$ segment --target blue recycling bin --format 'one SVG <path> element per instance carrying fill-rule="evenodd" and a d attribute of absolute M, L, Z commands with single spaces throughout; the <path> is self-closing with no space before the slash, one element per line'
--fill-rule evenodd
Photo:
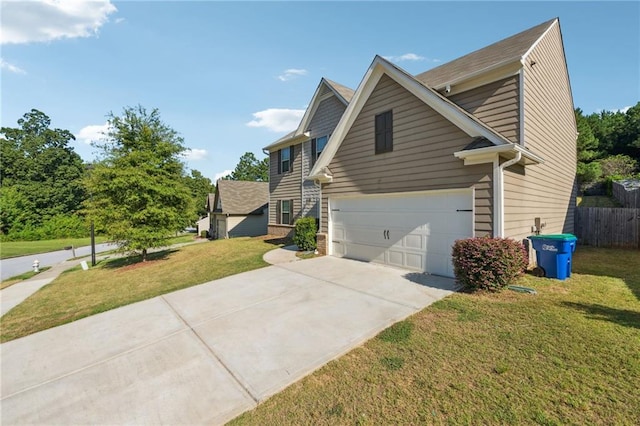
<path fill-rule="evenodd" d="M 575 250 L 577 239 L 573 234 L 549 234 L 547 235 L 534 235 L 529 237 L 536 252 L 536 258 L 538 267 L 542 268 L 545 277 L 556 278 L 560 280 L 564 280 L 571 276 L 572 260 L 572 254 Z"/>

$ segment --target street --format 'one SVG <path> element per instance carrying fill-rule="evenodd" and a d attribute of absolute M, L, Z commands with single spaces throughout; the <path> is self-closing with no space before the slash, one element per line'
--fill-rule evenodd
<path fill-rule="evenodd" d="M 61 250 L 52 252 L 28 255 L 0 260 L 0 279 L 3 280 L 32 270 L 33 261 L 37 259 L 40 263 L 40 267 L 51 266 L 72 258 L 73 254 L 73 250 Z M 85 246 L 74 249 L 76 257 L 85 256 L 91 256 L 91 246 Z M 96 244 L 96 253 L 99 253 L 114 249 L 116 247 L 109 243 L 103 243 L 101 244 Z M 86 260 L 90 263 L 90 257 Z"/>

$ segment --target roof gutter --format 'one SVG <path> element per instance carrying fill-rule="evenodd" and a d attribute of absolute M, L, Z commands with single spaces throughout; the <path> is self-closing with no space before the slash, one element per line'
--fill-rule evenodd
<path fill-rule="evenodd" d="M 294 135 L 289 138 L 282 140 L 276 142 L 263 148 L 263 153 L 267 154 L 271 151 L 275 149 L 279 149 L 288 146 L 307 140 L 310 136 L 310 132 L 307 131 L 302 133 Z"/>
<path fill-rule="evenodd" d="M 493 161 L 497 155 L 510 156 L 509 160 L 516 157 L 518 158 L 518 162 L 522 162 L 523 166 L 540 164 L 544 163 L 544 159 L 538 155 L 517 144 L 511 143 L 509 144 L 475 149 L 458 151 L 454 153 L 454 157 L 464 160 L 466 166 L 476 164 L 489 163 Z"/>

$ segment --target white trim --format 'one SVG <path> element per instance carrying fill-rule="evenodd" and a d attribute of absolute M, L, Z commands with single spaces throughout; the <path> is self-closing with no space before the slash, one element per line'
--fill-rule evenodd
<path fill-rule="evenodd" d="M 525 64 L 525 60 L 530 53 L 535 49 L 540 42 L 547 34 L 553 27 L 555 25 L 559 22 L 558 18 L 555 18 L 554 20 L 544 32 L 530 47 L 521 58 L 523 65 Z"/>
<path fill-rule="evenodd" d="M 454 152 L 455 158 L 463 159 L 466 165 L 479 164 L 492 162 L 494 160 L 494 156 L 501 154 L 513 154 L 515 157 L 520 156 L 520 161 L 525 165 L 532 165 L 544 163 L 544 159 L 519 145 L 511 143 L 512 144 L 501 146 L 495 146 Z"/>
<path fill-rule="evenodd" d="M 333 242 L 332 238 L 333 234 L 332 230 L 332 226 L 331 203 L 331 198 L 328 198 L 327 203 L 328 208 L 327 211 L 327 255 L 333 255 Z"/>
<path fill-rule="evenodd" d="M 521 68 L 519 72 L 519 76 L 518 80 L 519 84 L 519 143 L 522 147 L 526 147 L 525 136 L 525 103 L 524 96 L 525 98 L 524 83 L 525 78 L 524 73 L 524 68 Z"/>
<path fill-rule="evenodd" d="M 321 170 L 329 165 L 354 122 L 383 75 L 387 75 L 407 90 L 470 136 L 475 137 L 483 136 L 498 146 L 513 144 L 502 136 L 473 118 L 461 109 L 432 90 L 423 85 L 412 76 L 379 56 L 376 56 L 355 93 L 329 140 L 325 149 L 325 154 L 316 162 L 307 179 L 321 179 Z"/>
<path fill-rule="evenodd" d="M 503 193 L 502 188 L 502 181 L 500 178 L 501 174 L 499 164 L 499 157 L 495 157 L 493 161 L 493 206 L 494 204 L 493 213 L 493 218 L 492 231 L 493 237 L 497 237 L 501 235 L 500 230 L 501 226 L 500 223 L 500 219 L 502 216 L 502 209 L 503 205 L 499 201 Z"/>
<path fill-rule="evenodd" d="M 435 89 L 439 91 L 443 89 L 448 85 L 453 86 L 457 85 L 503 67 L 505 67 L 511 64 L 520 62 L 521 58 L 520 56 L 516 56 L 511 58 L 492 64 L 486 67 L 464 75 L 457 78 L 438 85 L 433 87 Z M 503 77 L 497 78 L 493 81 L 497 81 L 512 74 L 511 72 L 507 72 Z M 486 82 L 482 82 L 482 83 L 475 87 L 479 87 L 481 85 L 487 84 Z M 464 90 L 469 90 L 474 87 Z M 455 92 L 450 93 L 455 95 Z"/>
<path fill-rule="evenodd" d="M 307 128 L 319 105 L 322 101 L 328 99 L 332 96 L 336 96 L 340 102 L 348 106 L 348 103 L 343 96 L 339 94 L 325 78 L 322 78 L 316 89 L 306 110 L 298 126 L 291 137 L 283 140 L 279 140 L 263 148 L 263 152 L 265 150 L 272 151 L 276 149 L 280 149 L 285 146 L 289 146 L 304 140 L 310 136 Z M 327 87 L 331 92 L 320 96 L 320 92 L 323 85 Z"/>
<path fill-rule="evenodd" d="M 429 195 L 443 193 L 463 193 L 468 192 L 473 188 L 469 187 L 462 187 L 460 188 L 450 188 L 430 190 L 412 191 L 392 192 L 368 194 L 357 194 L 335 195 L 330 198 L 336 200 L 351 199 L 378 198 L 396 198 L 410 196 Z"/>
<path fill-rule="evenodd" d="M 516 157 L 503 163 L 498 165 L 498 175 L 499 191 L 497 203 L 498 211 L 496 215 L 498 218 L 498 225 L 497 232 L 494 233 L 495 236 L 502 238 L 504 237 L 504 171 L 506 168 L 519 162 L 522 156 L 522 153 L 518 151 Z M 494 165 L 494 174 L 495 172 L 495 163 Z M 499 163 L 499 160 L 496 162 Z"/>

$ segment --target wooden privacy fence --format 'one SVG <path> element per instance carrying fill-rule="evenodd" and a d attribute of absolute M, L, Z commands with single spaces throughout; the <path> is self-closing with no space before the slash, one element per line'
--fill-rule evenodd
<path fill-rule="evenodd" d="M 575 210 L 575 233 L 578 239 L 578 243 L 598 247 L 640 248 L 640 209 L 636 208 L 614 208 L 592 207 L 577 207 Z"/>
<path fill-rule="evenodd" d="M 624 185 L 618 182 L 612 182 L 612 192 L 614 197 L 623 207 L 628 208 L 640 208 L 640 188 L 630 189 L 626 189 Z"/>

